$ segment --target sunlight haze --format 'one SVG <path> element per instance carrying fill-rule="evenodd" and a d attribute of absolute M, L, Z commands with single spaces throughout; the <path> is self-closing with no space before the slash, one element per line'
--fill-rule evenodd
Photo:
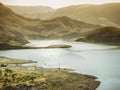
<path fill-rule="evenodd" d="M 120 0 L 0 0 L 0 2 L 1 2 L 8 5 L 12 5 L 27 6 L 47 6 L 55 8 L 58 8 L 72 5 L 83 4 L 98 4 L 107 3 L 116 2 L 120 2 Z"/>

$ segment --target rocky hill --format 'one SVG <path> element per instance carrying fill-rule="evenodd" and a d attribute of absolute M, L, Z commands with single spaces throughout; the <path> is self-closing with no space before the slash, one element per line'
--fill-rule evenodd
<path fill-rule="evenodd" d="M 84 34 L 82 38 L 79 38 L 74 41 L 82 41 L 87 42 L 100 43 L 111 44 L 115 44 L 120 45 L 120 28 L 112 27 L 103 27 L 92 31 L 90 31 Z"/>
<path fill-rule="evenodd" d="M 2 43 L 17 44 L 18 45 L 19 43 L 19 45 L 28 43 L 28 41 L 21 37 L 16 36 L 18 35 L 22 36 L 19 32 L 17 35 L 17 32 L 12 32 L 8 29 L 11 29 L 12 30 L 11 26 L 12 28 L 12 23 L 6 23 L 10 21 L 7 21 L 7 17 L 9 17 L 9 15 L 12 15 L 12 10 L 9 10 L 11 9 L 4 7 L 1 3 L 0 6 L 0 45 Z M 6 17 L 6 21 L 5 19 Z"/>

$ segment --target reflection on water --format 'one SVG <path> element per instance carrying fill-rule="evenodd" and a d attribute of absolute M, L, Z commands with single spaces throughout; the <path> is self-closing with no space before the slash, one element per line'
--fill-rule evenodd
<path fill-rule="evenodd" d="M 67 68 L 71 68 L 81 73 L 84 73 L 94 75 L 98 77 L 101 82 L 101 84 L 99 88 L 96 90 L 120 90 L 120 70 L 119 72 L 120 64 L 119 66 L 120 60 L 120 50 L 119 48 L 115 46 L 99 45 L 92 44 L 79 42 L 67 42 L 59 40 L 54 40 L 50 41 L 31 41 L 33 42 L 27 45 L 38 46 L 46 46 L 54 44 L 68 44 L 73 46 L 72 48 L 62 49 L 41 49 L 17 50 L 6 50 L 0 51 L 0 56 L 6 56 L 14 58 L 24 59 L 28 59 L 37 60 L 38 62 L 38 66 L 49 67 L 49 68 L 58 67 Z"/>

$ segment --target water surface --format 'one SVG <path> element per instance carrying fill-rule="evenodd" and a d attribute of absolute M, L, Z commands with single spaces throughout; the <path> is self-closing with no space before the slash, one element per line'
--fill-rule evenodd
<path fill-rule="evenodd" d="M 0 52 L 0 56 L 5 56 L 13 58 L 21 59 L 34 60 L 38 61 L 38 64 L 36 65 L 40 66 L 52 68 L 59 68 L 57 67 L 66 68 L 70 68 L 76 70 L 76 71 L 81 73 L 93 75 L 97 77 L 101 81 L 101 85 L 100 86 L 97 90 L 120 90 L 120 69 L 119 71 L 120 65 L 120 49 L 116 46 L 101 45 L 97 44 L 92 44 L 80 42 L 68 42 L 60 40 L 39 41 L 35 40 L 37 41 L 31 41 L 31 43 L 27 45 L 38 46 L 46 46 L 56 44 L 67 44 L 72 45 L 72 48 L 60 49 L 30 49 L 24 50 L 26 49 L 18 50 L 1 50 Z"/>

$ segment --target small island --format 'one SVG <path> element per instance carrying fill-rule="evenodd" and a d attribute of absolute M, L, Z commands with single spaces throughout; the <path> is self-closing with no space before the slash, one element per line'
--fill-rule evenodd
<path fill-rule="evenodd" d="M 51 45 L 44 48 L 71 48 L 73 46 L 69 45 L 61 44 L 57 44 L 55 45 Z"/>

